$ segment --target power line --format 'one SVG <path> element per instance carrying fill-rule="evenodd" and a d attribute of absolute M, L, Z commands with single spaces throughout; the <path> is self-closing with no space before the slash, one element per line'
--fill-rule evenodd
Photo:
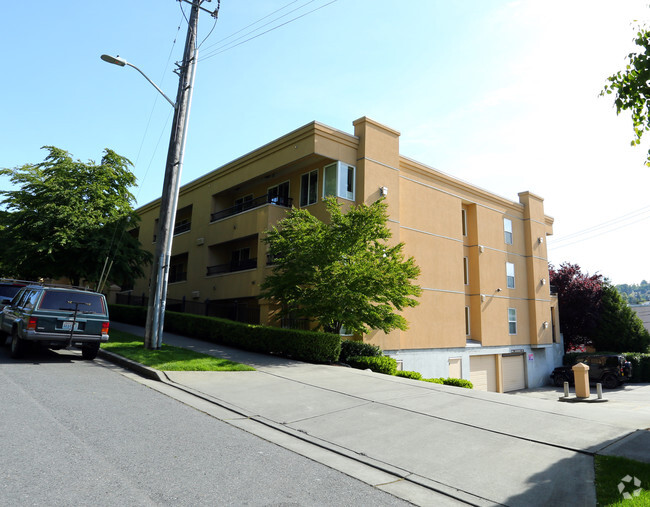
<path fill-rule="evenodd" d="M 234 48 L 273 31 L 310 14 L 338 1 L 336 0 L 331 0 L 331 1 L 308 12 L 304 13 L 261 33 L 253 36 L 238 43 L 232 45 L 226 44 L 216 49 L 211 53 L 198 59 L 200 62 Z M 262 26 L 266 26 L 279 18 L 276 19 Z M 252 33 L 260 29 L 259 28 L 250 32 L 248 33 Z M 247 34 L 235 40 L 240 39 L 249 34 Z M 315 0 L 311 0 L 309 4 Z"/>

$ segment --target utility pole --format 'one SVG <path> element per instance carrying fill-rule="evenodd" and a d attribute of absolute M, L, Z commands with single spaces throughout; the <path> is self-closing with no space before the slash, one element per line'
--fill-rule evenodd
<path fill-rule="evenodd" d="M 144 346 L 148 349 L 157 349 L 161 347 L 169 272 L 175 219 L 180 185 L 180 181 L 191 101 L 198 54 L 197 39 L 198 18 L 200 6 L 203 0 L 191 0 L 192 5 L 188 26 L 183 59 L 179 67 L 179 82 L 174 115 L 165 171 L 158 224 L 156 251 L 153 261 L 148 304 Z"/>

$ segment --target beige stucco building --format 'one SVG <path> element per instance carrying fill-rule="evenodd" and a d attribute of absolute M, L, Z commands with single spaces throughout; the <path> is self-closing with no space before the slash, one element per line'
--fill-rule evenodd
<path fill-rule="evenodd" d="M 459 377 L 471 379 L 477 388 L 500 392 L 545 384 L 553 367 L 562 361 L 556 298 L 549 293 L 546 236 L 552 234 L 553 219 L 544 214 L 543 199 L 529 192 L 520 193 L 516 202 L 504 199 L 399 154 L 399 132 L 364 117 L 355 121 L 352 135 L 314 121 L 183 186 L 180 191 L 168 289 L 168 309 L 173 307 L 170 300 L 205 308 L 208 313 L 252 320 L 267 324 L 270 307 L 257 299 L 261 282 L 269 271 L 262 232 L 282 218 L 290 206 L 304 207 L 317 217 L 326 217 L 322 196 L 334 194 L 345 204 L 371 203 L 385 195 L 394 242 L 405 242 L 405 255 L 414 257 L 422 272 L 417 282 L 424 289 L 418 306 L 403 312 L 410 325 L 408 331 L 372 332 L 362 339 L 380 346 L 406 370 L 417 370 L 426 377 Z M 137 232 L 142 245 L 154 252 L 159 199 L 138 209 L 142 221 Z M 132 294 L 148 293 L 148 280 L 138 280 Z"/>

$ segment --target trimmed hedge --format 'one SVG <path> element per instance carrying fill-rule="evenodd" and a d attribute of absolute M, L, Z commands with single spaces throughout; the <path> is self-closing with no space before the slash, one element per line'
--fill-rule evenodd
<path fill-rule="evenodd" d="M 632 366 L 632 375 L 631 382 L 650 382 L 650 354 L 646 353 L 638 353 L 620 353 L 625 356 L 626 360 L 631 362 Z M 566 366 L 572 366 L 577 363 L 577 358 L 592 355 L 611 354 L 608 352 L 597 352 L 595 353 L 568 353 L 563 356 L 563 364 Z M 612 354 L 619 354 L 619 353 L 610 353 Z"/>
<path fill-rule="evenodd" d="M 421 373 L 414 371 L 396 371 L 395 376 L 407 378 L 415 380 L 422 380 L 422 376 Z"/>
<path fill-rule="evenodd" d="M 345 363 L 346 363 L 350 357 L 357 356 L 378 357 L 383 355 L 382 351 L 380 347 L 359 341 L 345 339 L 341 343 L 341 351 L 339 361 Z"/>
<path fill-rule="evenodd" d="M 463 379 L 455 378 L 434 378 L 430 379 L 421 379 L 428 382 L 430 382 L 451 386 L 460 387 L 462 388 L 473 389 L 473 385 L 471 381 Z"/>
<path fill-rule="evenodd" d="M 341 346 L 340 336 L 336 334 L 253 325 L 223 319 L 176 312 L 165 312 L 165 331 L 256 352 L 273 354 L 302 361 L 324 363 L 336 362 L 339 357 Z M 146 317 L 146 308 L 123 305 L 111 305 L 109 309 L 111 318 L 117 321 L 133 324 L 144 325 Z"/>
<path fill-rule="evenodd" d="M 395 359 L 387 356 L 352 356 L 348 358 L 347 363 L 354 368 L 363 369 L 370 369 L 375 372 L 390 375 L 395 375 L 396 371 L 397 363 Z"/>

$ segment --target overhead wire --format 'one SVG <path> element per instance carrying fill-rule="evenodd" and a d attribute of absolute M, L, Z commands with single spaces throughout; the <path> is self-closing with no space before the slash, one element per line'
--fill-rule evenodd
<path fill-rule="evenodd" d="M 239 46 L 245 43 L 262 36 L 289 24 L 295 21 L 334 3 L 339 0 L 331 0 L 331 1 L 307 12 L 293 18 L 285 22 L 275 26 L 263 32 L 248 38 L 236 44 L 229 43 L 217 48 L 211 53 L 199 58 L 199 61 L 203 61 Z M 235 40 L 238 40 L 262 28 L 261 27 L 250 32 Z M 288 13 L 262 26 L 266 26 L 289 14 Z M 303 7 L 300 7 L 290 12 L 297 10 Z M 311 0 L 310 3 L 316 0 Z"/>

